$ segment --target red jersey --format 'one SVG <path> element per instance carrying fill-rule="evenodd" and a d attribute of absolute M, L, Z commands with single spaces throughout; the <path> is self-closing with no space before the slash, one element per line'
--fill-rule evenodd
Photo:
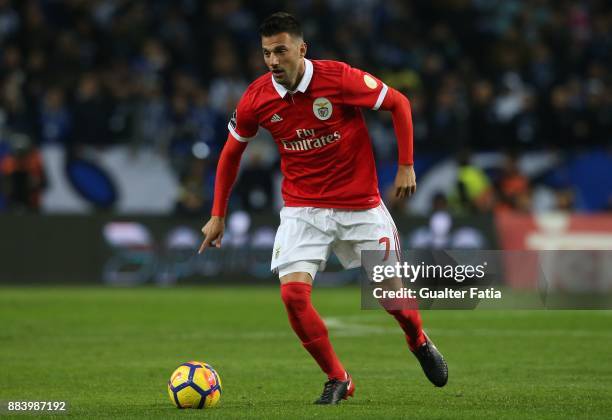
<path fill-rule="evenodd" d="M 281 170 L 283 175 L 282 194 L 286 206 L 302 206 L 347 209 L 364 209 L 376 207 L 380 201 L 375 163 L 369 134 L 360 107 L 377 110 L 382 104 L 388 89 L 384 83 L 367 73 L 341 62 L 310 60 L 305 59 L 305 72 L 295 92 L 290 92 L 275 81 L 269 72 L 253 82 L 244 93 L 228 126 L 231 133 L 237 140 L 245 142 L 256 135 L 259 125 L 269 131 L 277 144 L 281 158 Z"/>

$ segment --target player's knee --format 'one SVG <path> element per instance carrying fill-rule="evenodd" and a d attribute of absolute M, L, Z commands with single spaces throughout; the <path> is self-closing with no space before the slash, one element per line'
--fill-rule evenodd
<path fill-rule="evenodd" d="M 293 282 L 289 283 L 281 284 L 281 297 L 287 309 L 291 312 L 300 312 L 305 310 L 310 303 L 311 285 L 306 283 Z"/>

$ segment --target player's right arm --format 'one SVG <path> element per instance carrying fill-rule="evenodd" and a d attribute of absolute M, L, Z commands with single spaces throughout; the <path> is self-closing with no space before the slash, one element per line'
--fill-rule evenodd
<path fill-rule="evenodd" d="M 202 253 L 206 248 L 212 245 L 219 248 L 223 237 L 225 226 L 225 217 L 232 187 L 237 177 L 242 155 L 247 146 L 249 140 L 257 134 L 258 123 L 252 111 L 250 96 L 247 91 L 240 101 L 228 125 L 229 134 L 220 156 L 217 168 L 215 181 L 213 206 L 210 219 L 202 229 L 204 239 L 197 253 Z"/>

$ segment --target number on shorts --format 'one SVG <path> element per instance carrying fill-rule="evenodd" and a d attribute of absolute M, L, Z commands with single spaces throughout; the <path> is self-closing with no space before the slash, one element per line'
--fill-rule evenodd
<path fill-rule="evenodd" d="M 385 244 L 385 254 L 383 260 L 384 261 L 386 261 L 388 259 L 390 252 L 390 238 L 388 237 L 381 237 L 379 240 L 379 244 Z"/>

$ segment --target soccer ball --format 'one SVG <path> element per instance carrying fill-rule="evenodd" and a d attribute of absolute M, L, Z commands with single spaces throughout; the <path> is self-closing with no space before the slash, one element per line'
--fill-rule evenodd
<path fill-rule="evenodd" d="M 219 402 L 222 390 L 221 380 L 216 371 L 209 365 L 205 363 L 196 361 L 190 361 L 179 366 L 172 374 L 168 384 L 168 391 L 171 401 L 179 408 L 210 408 L 216 406 Z"/>

